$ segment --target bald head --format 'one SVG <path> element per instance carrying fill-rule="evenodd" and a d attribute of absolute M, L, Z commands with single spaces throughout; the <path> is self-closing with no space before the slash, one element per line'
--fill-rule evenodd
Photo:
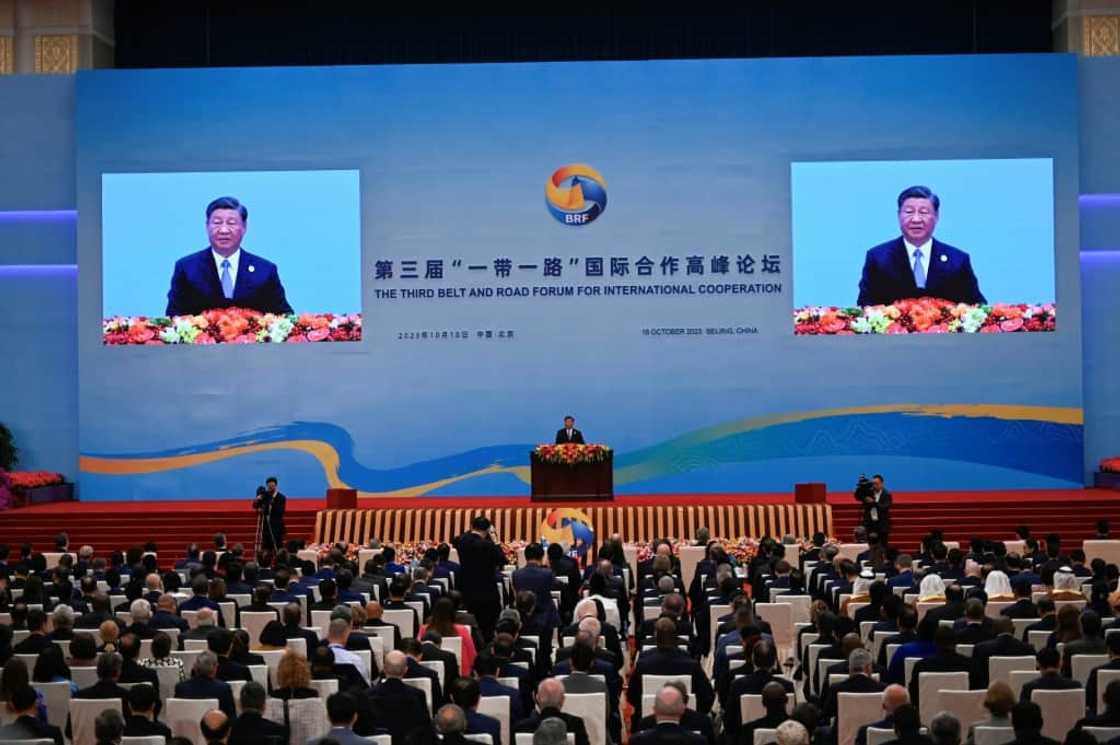
<path fill-rule="evenodd" d="M 387 678 L 394 678 L 398 679 L 403 678 L 407 670 L 407 657 L 402 651 L 394 650 L 385 655 L 384 660 L 384 673 Z"/>
<path fill-rule="evenodd" d="M 467 726 L 467 719 L 464 710 L 455 704 L 446 704 L 437 711 L 435 719 L 435 725 L 438 732 L 443 735 L 465 733 Z"/>
<path fill-rule="evenodd" d="M 559 709 L 563 706 L 565 695 L 563 684 L 555 678 L 546 678 L 539 684 L 536 695 L 537 704 L 540 709 L 553 708 Z"/>
<path fill-rule="evenodd" d="M 578 627 L 579 632 L 585 632 L 590 635 L 589 642 L 593 647 L 597 644 L 597 640 L 602 630 L 601 624 L 597 617 L 593 616 L 583 617 L 579 622 Z"/>
<path fill-rule="evenodd" d="M 883 691 L 882 698 L 882 707 L 884 712 L 889 715 L 893 714 L 898 707 L 908 704 L 910 700 L 908 692 L 906 688 L 898 684 L 892 684 Z"/>
<path fill-rule="evenodd" d="M 214 626 L 216 623 L 216 616 L 214 612 L 211 608 L 203 607 L 197 612 L 196 621 L 198 626 Z"/>
<path fill-rule="evenodd" d="M 152 591 L 162 591 L 162 584 L 160 576 L 155 573 L 150 573 L 145 578 L 145 582 L 147 590 Z"/>
<path fill-rule="evenodd" d="M 213 709 L 206 712 L 203 716 L 200 722 L 200 729 L 204 738 L 209 743 L 220 743 L 225 742 L 228 735 L 231 723 L 227 715 L 223 712 L 217 709 Z"/>
<path fill-rule="evenodd" d="M 367 618 L 371 620 L 381 620 L 383 613 L 383 609 L 381 605 L 378 601 L 370 601 L 365 607 Z"/>
<path fill-rule="evenodd" d="M 680 691 L 676 688 L 671 686 L 665 686 L 657 693 L 654 704 L 654 714 L 656 721 L 660 722 L 664 721 L 679 722 L 685 711 L 686 702 Z"/>
<path fill-rule="evenodd" d="M 164 593 L 159 598 L 157 603 L 159 609 L 171 613 L 175 613 L 177 608 L 175 599 L 170 593 Z"/>

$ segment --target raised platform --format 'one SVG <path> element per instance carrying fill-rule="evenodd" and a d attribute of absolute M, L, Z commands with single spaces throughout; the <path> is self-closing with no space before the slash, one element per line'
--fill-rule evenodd
<path fill-rule="evenodd" d="M 847 491 L 828 494 L 832 523 L 790 519 L 791 494 L 685 494 L 618 497 L 611 505 L 535 505 L 526 498 L 441 498 L 362 500 L 360 517 L 325 516 L 320 521 L 319 535 L 348 535 L 360 538 L 366 528 L 382 540 L 404 541 L 403 536 L 439 526 L 441 536 L 462 527 L 466 515 L 482 510 L 525 510 L 500 528 L 503 538 L 538 537 L 543 514 L 557 507 L 569 506 L 589 512 L 610 511 L 610 515 L 592 516 L 597 536 L 621 531 L 631 540 L 644 540 L 661 535 L 690 538 L 698 527 L 705 524 L 716 535 L 733 538 L 756 534 L 764 527 L 774 534 L 820 529 L 846 540 L 860 520 L 860 508 Z M 52 550 L 54 534 L 67 530 L 75 547 L 89 542 L 100 554 L 152 539 L 164 555 L 179 556 L 190 542 L 209 544 L 214 532 L 225 531 L 231 543 L 253 544 L 256 520 L 248 500 L 235 501 L 54 503 L 0 512 L 0 541 L 17 549 L 22 542 L 31 542 L 37 551 Z M 1093 536 L 1096 519 L 1109 519 L 1116 535 L 1120 535 L 1120 492 L 1106 489 L 1041 490 L 895 493 L 892 542 L 910 550 L 929 529 L 941 526 L 950 540 L 966 540 L 973 535 L 1009 539 L 1018 525 L 1028 525 L 1038 536 L 1054 530 L 1072 542 Z M 289 499 L 287 521 L 290 536 L 311 539 L 316 535 L 317 514 L 326 506 L 323 499 Z"/>

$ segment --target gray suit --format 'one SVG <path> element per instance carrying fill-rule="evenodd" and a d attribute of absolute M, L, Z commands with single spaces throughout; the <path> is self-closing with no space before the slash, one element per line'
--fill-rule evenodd
<path fill-rule="evenodd" d="M 306 745 L 317 745 L 327 740 L 332 740 L 337 742 L 341 745 L 373 745 L 374 740 L 361 737 L 357 735 L 348 727 L 333 726 L 324 738 L 317 738 L 309 741 Z"/>

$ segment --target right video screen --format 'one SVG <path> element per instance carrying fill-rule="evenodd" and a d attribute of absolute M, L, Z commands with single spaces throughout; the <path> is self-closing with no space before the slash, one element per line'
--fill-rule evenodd
<path fill-rule="evenodd" d="M 798 335 L 829 335 L 1052 332 L 1056 329 L 1053 170 L 1051 158 L 962 160 L 793 162 L 791 176 L 794 288 L 794 333 Z"/>

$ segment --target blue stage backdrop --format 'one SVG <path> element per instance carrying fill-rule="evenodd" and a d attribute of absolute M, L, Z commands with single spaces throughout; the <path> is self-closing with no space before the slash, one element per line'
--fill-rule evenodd
<path fill-rule="evenodd" d="M 1077 200 L 1077 74 L 1072 56 L 990 56 L 450 66 L 81 72 L 78 82 L 79 311 L 81 498 L 88 500 L 247 498 L 268 474 L 291 496 L 319 496 L 327 486 L 354 486 L 366 496 L 527 495 L 529 448 L 552 437 L 564 414 L 574 414 L 587 439 L 614 446 L 618 494 L 787 491 L 799 480 L 846 488 L 860 472 L 882 471 L 895 489 L 1070 487 L 1083 483 Z M 790 320 L 803 283 L 827 304 L 852 303 L 865 246 L 898 236 L 893 181 L 884 196 L 868 186 L 868 162 L 939 165 L 912 179 L 946 191 L 938 237 L 969 252 L 989 303 L 1056 303 L 1053 333 L 1027 333 L 1034 311 L 979 333 L 797 337 Z M 175 259 L 206 246 L 197 174 L 213 174 L 215 196 L 229 188 L 224 174 L 356 172 L 358 203 L 324 194 L 282 201 L 283 209 L 251 210 L 244 249 L 275 263 L 285 286 L 306 283 L 339 307 L 292 308 L 296 313 L 351 312 L 347 292 L 361 282 L 360 343 L 325 343 L 339 318 L 290 316 L 141 319 L 155 328 L 122 346 L 103 345 L 104 318 L 113 314 L 159 315 Z M 113 223 L 113 240 L 147 254 L 122 268 L 134 290 L 110 288 L 110 218 L 106 174 L 147 174 L 182 183 L 140 221 Z M 805 187 L 816 204 L 793 213 L 795 164 L 854 163 L 827 173 L 832 188 Z M 985 163 L 1020 163 L 1034 180 L 1008 184 L 1030 195 L 983 208 L 1000 191 Z M 821 260 L 794 255 L 794 231 L 811 234 Z M 360 224 L 360 263 L 345 261 L 347 226 Z M 102 299 L 132 294 L 146 305 L 107 307 Z M 974 173 L 945 172 L 944 163 L 971 161 Z M 197 344 L 198 338 L 283 343 Z M 827 258 L 829 242 L 856 259 Z"/>

